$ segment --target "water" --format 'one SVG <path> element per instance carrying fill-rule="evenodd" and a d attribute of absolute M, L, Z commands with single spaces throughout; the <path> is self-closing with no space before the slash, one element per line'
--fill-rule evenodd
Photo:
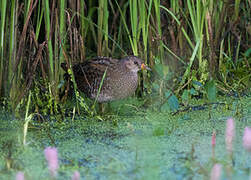
<path fill-rule="evenodd" d="M 65 118 L 62 123 L 54 121 L 52 116 L 48 123 L 39 124 L 34 122 L 28 127 L 30 127 L 27 138 L 28 145 L 22 147 L 22 120 L 18 120 L 3 113 L 1 116 L 1 136 L 0 179 L 13 179 L 17 171 L 22 171 L 28 179 L 50 179 L 50 177 L 43 151 L 46 146 L 53 146 L 57 147 L 59 155 L 60 167 L 58 174 L 58 179 L 69 179 L 75 170 L 79 171 L 83 179 L 186 179 L 204 179 L 209 177 L 210 171 L 215 161 L 222 164 L 224 169 L 222 178 L 228 177 L 227 166 L 233 167 L 230 174 L 235 178 L 242 179 L 247 179 L 249 168 L 251 168 L 251 155 L 244 150 L 242 146 L 242 137 L 245 126 L 251 126 L 251 109 L 250 98 L 246 98 L 242 100 L 231 100 L 229 106 L 221 105 L 215 106 L 202 110 L 181 112 L 174 116 L 169 113 L 159 112 L 150 108 L 135 108 L 132 104 L 128 105 L 126 102 L 119 107 L 113 115 L 105 116 L 103 121 L 93 118 L 80 117 L 76 116 L 75 120 Z M 225 128 L 226 120 L 230 117 L 235 117 L 236 133 L 234 144 L 234 163 L 232 163 L 225 149 Z M 214 128 L 216 132 L 216 148 L 215 150 L 216 160 L 212 160 L 211 136 Z M 6 159 L 10 159 L 11 168 L 7 171 L 6 163 Z M 113 109 L 119 105 L 115 104 L 111 105 Z M 195 104 L 201 104 L 198 100 Z"/>

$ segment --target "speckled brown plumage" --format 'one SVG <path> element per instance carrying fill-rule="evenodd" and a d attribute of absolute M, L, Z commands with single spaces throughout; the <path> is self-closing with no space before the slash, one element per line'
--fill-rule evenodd
<path fill-rule="evenodd" d="M 97 101 L 100 102 L 106 102 L 125 98 L 133 94 L 137 88 L 138 82 L 138 71 L 142 69 L 150 69 L 144 65 L 142 61 L 138 58 L 134 56 L 128 56 L 120 60 L 104 57 L 98 57 L 88 61 L 81 63 L 73 65 L 72 69 L 73 69 L 75 79 L 78 89 L 86 94 L 88 98 L 94 99 L 97 97 Z M 105 72 L 106 72 L 102 86 L 98 98 L 97 95 L 102 79 Z M 62 63 L 62 67 L 67 73 L 67 68 L 65 63 Z"/>

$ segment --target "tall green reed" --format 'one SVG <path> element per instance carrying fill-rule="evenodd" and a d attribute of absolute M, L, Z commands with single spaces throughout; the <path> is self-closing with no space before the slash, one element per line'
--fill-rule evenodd
<path fill-rule="evenodd" d="M 207 79 L 207 63 L 206 59 L 203 59 L 204 36 L 205 26 L 205 10 L 207 6 L 200 0 L 192 1 L 188 0 L 185 4 L 184 6 L 187 7 L 187 10 L 189 17 L 186 17 L 187 22 L 186 23 L 191 26 L 188 26 L 192 32 L 192 36 L 189 35 L 189 30 L 184 28 L 181 23 L 176 14 L 181 8 L 178 4 L 172 1 L 172 11 L 165 7 L 161 5 L 162 10 L 163 9 L 170 14 L 173 19 L 177 22 L 177 24 L 183 33 L 184 36 L 193 52 L 192 58 L 190 58 L 188 66 L 187 65 L 185 73 L 183 76 L 180 86 L 185 83 L 185 80 L 189 78 L 193 62 L 195 62 L 194 61 L 195 56 L 198 61 L 199 67 L 199 76 L 204 78 L 201 78 L 205 80 Z M 193 41 L 196 42 L 196 47 L 193 42 Z M 178 40 L 183 41 L 183 38 Z M 183 42 L 180 43 L 183 44 Z M 184 47 L 184 45 L 181 46 Z M 182 59 L 181 62 L 183 62 Z"/>
<path fill-rule="evenodd" d="M 188 32 L 186 30 L 182 25 L 180 21 L 173 12 L 164 6 L 162 5 L 160 5 L 160 7 L 170 14 L 172 18 L 176 21 L 178 28 L 181 28 L 181 30 L 183 33 L 185 38 L 192 49 L 195 47 L 195 46 L 192 41 L 190 37 L 189 36 Z M 181 39 L 182 41 L 184 40 L 182 39 Z"/>
<path fill-rule="evenodd" d="M 147 59 L 148 55 L 148 45 L 151 41 L 151 37 L 149 37 L 149 31 L 150 19 L 152 8 L 152 0 L 149 1 L 147 5 L 147 2 L 145 0 L 141 0 L 139 1 L 140 17 L 140 23 L 139 25 L 142 30 L 142 35 L 144 50 L 143 49 L 144 59 Z M 151 51 L 150 49 L 149 51 Z"/>
<path fill-rule="evenodd" d="M 5 43 L 4 45 L 5 39 L 5 35 L 6 35 L 5 33 L 9 31 L 5 31 L 6 12 L 7 0 L 2 0 L 0 6 L 1 11 L 0 16 L 1 14 L 0 31 L 0 95 L 2 95 L 2 86 L 4 82 L 3 83 L 4 71 L 5 73 L 4 68 L 4 64 L 5 58 L 4 60 L 5 52 L 5 47 L 4 49 Z"/>
<path fill-rule="evenodd" d="M 11 2 L 11 14 L 9 24 L 10 22 L 9 32 L 10 36 L 9 43 L 9 48 L 8 71 L 8 82 L 11 82 L 11 78 L 13 74 L 13 68 L 15 60 L 15 56 L 16 40 L 16 29 L 15 24 L 17 21 L 16 12 L 17 14 L 16 2 L 17 1 L 13 0 Z M 9 89 L 9 88 L 10 87 L 6 88 Z"/>
<path fill-rule="evenodd" d="M 163 45 L 162 36 L 161 20 L 160 13 L 160 0 L 154 0 L 155 14 L 157 29 L 157 36 L 159 40 L 158 53 L 160 57 L 159 60 L 160 58 L 160 62 L 161 64 L 163 63 L 164 53 Z"/>
<path fill-rule="evenodd" d="M 99 2 L 98 13 L 98 24 L 97 34 L 98 36 L 97 41 L 98 39 L 97 46 L 97 54 L 100 56 L 104 55 L 107 56 L 108 54 L 108 18 L 109 14 L 108 9 L 108 4 L 107 0 L 104 0 Z"/>
<path fill-rule="evenodd" d="M 124 4 L 125 5 L 121 8 L 117 1 L 116 2 L 120 15 L 121 20 L 120 18 L 119 34 L 122 32 L 121 29 L 125 28 L 125 31 L 129 40 L 130 44 L 133 54 L 137 56 L 140 54 L 144 54 L 145 59 L 147 57 L 149 40 L 149 31 L 150 19 L 152 7 L 152 0 L 150 0 L 148 4 L 145 0 L 129 0 L 129 2 Z M 129 11 L 130 20 L 129 23 L 126 17 L 125 17 L 127 12 L 127 11 Z M 143 41 L 143 43 L 140 41 L 140 37 L 142 37 Z M 120 41 L 124 41 L 121 38 Z M 142 44 L 143 48 L 141 49 Z M 129 6 L 129 10 L 128 10 L 128 6 Z"/>
<path fill-rule="evenodd" d="M 51 100 L 54 104 L 54 110 L 58 111 L 57 110 L 57 105 L 59 101 L 59 90 L 58 86 L 61 76 L 62 72 L 63 72 L 60 67 L 61 64 L 64 60 L 63 49 L 65 48 L 66 38 L 66 26 L 67 22 L 66 15 L 66 1 L 64 0 L 60 0 L 59 3 L 58 8 L 57 8 L 53 6 L 50 7 L 51 3 L 47 0 L 45 0 L 42 5 L 42 9 L 43 13 L 41 11 L 39 15 L 43 15 L 46 33 L 47 51 L 48 59 L 47 61 L 49 65 L 48 66 L 48 78 L 49 82 L 48 86 Z M 41 16 L 39 16 L 37 25 L 38 24 L 40 24 Z"/>
<path fill-rule="evenodd" d="M 14 0 L 12 0 L 11 3 L 11 9 L 10 24 L 9 31 L 10 35 L 9 44 L 8 70 L 8 78 L 6 86 L 9 91 L 9 95 L 10 99 L 14 100 L 15 99 L 15 95 L 18 89 L 16 83 L 13 83 L 11 88 L 11 82 L 13 77 L 14 71 L 14 64 L 16 60 L 16 46 L 17 48 L 16 42 L 17 38 L 16 36 L 17 32 L 17 28 L 15 25 L 17 21 L 17 9 L 18 3 Z"/>
<path fill-rule="evenodd" d="M 130 17 L 131 29 L 132 33 L 131 40 L 131 46 L 133 50 L 134 55 L 138 56 L 138 45 L 137 43 L 139 38 L 140 32 L 140 30 L 138 24 L 138 1 L 134 0 L 129 0 Z"/>
<path fill-rule="evenodd" d="M 89 28 L 87 28 L 88 24 L 86 22 L 85 18 L 83 18 L 85 15 L 85 3 L 84 1 L 80 1 L 79 17 L 80 21 L 80 32 L 82 45 L 81 46 L 82 53 L 81 54 L 81 60 L 84 59 L 85 59 L 85 55 L 86 47 L 87 44 L 83 42 L 86 40 L 87 29 Z"/>
<path fill-rule="evenodd" d="M 204 82 L 209 78 L 208 69 L 213 73 L 219 63 L 223 69 L 225 60 L 234 57 L 233 67 L 241 55 L 241 50 L 247 43 L 250 36 L 248 25 L 243 29 L 237 29 L 242 26 L 243 19 L 250 17 L 248 7 L 249 1 L 238 1 L 230 2 L 207 0 L 169 1 L 152 0 L 102 1 L 81 1 L 69 5 L 66 0 L 52 1 L 26 0 L 21 2 L 13 0 L 9 1 L 3 0 L 0 3 L 0 79 L 1 97 L 9 97 L 20 102 L 20 91 L 32 88 L 28 76 L 34 75 L 36 80 L 41 79 L 37 76 L 42 71 L 43 79 L 42 86 L 51 90 L 51 100 L 58 102 L 58 86 L 62 77 L 61 62 L 68 61 L 70 67 L 73 61 L 82 61 L 87 57 L 98 55 L 107 55 L 118 56 L 118 54 L 126 54 L 125 50 L 146 59 L 150 58 L 152 66 L 157 62 L 164 65 L 163 59 L 173 61 L 165 57 L 167 51 L 180 60 L 185 66 L 184 74 L 178 87 L 185 87 L 192 76 Z M 172 22 L 173 37 L 169 39 L 168 29 L 170 25 L 163 20 L 163 12 L 167 12 Z M 180 49 L 188 60 L 186 64 L 184 58 L 171 49 L 172 43 L 178 43 Z M 46 51 L 37 51 L 40 40 L 47 42 Z M 23 72 L 25 68 L 31 67 L 32 62 L 38 70 L 30 73 Z M 35 55 L 30 52 L 40 53 L 41 59 L 34 60 Z M 194 65 L 198 65 L 198 71 L 192 71 Z M 225 73 L 223 81 L 227 82 L 227 73 Z M 152 57 L 157 57 L 155 63 Z M 64 58 L 70 54 L 71 58 Z M 22 5 L 23 12 L 19 9 Z M 31 49 L 33 42 L 35 46 Z M 35 37 L 33 41 L 33 32 Z"/>
<path fill-rule="evenodd" d="M 126 3 L 123 8 L 123 11 L 117 1 L 116 2 L 118 8 L 120 13 L 122 24 L 123 22 L 123 27 L 125 28 L 130 44 L 134 55 L 138 56 L 138 48 L 137 41 L 138 37 L 136 36 L 140 35 L 140 29 L 139 31 L 138 26 L 137 19 L 138 21 L 137 10 L 137 1 L 134 1 L 130 0 L 129 2 L 130 10 L 130 14 L 131 32 L 132 30 L 131 34 L 128 26 L 127 23 L 125 16 L 128 6 L 128 4 Z M 122 27 L 121 25 L 120 27 Z"/>
<path fill-rule="evenodd" d="M 200 41 L 198 50 L 197 55 L 196 54 L 199 64 L 199 72 L 201 75 L 203 77 L 207 70 L 207 62 L 204 58 L 203 60 L 203 48 L 204 42 L 203 44 L 204 38 L 204 34 L 205 16 L 205 11 L 206 5 L 203 5 L 202 1 L 198 0 L 195 3 L 190 0 L 188 0 L 187 3 L 188 11 L 190 16 L 191 24 L 191 30 L 193 31 L 193 35 L 195 42 L 196 42 Z M 205 81 L 207 78 L 206 76 L 205 79 L 203 78 Z"/>
<path fill-rule="evenodd" d="M 37 17 L 35 23 L 36 24 L 35 33 L 36 40 L 38 40 L 39 34 L 40 36 L 41 25 L 44 15 L 44 11 L 42 5 L 42 1 L 39 1 L 38 3 L 38 7 L 36 13 Z"/>
<path fill-rule="evenodd" d="M 44 17 L 46 33 L 46 39 L 48 47 L 48 53 L 49 69 L 49 78 L 52 83 L 55 79 L 54 70 L 54 65 L 53 58 L 54 60 L 53 54 L 52 39 L 51 34 L 52 36 L 51 27 L 51 18 L 50 11 L 49 0 L 45 0 L 44 2 L 43 0 L 43 9 L 45 13 L 43 14 L 45 15 Z"/>

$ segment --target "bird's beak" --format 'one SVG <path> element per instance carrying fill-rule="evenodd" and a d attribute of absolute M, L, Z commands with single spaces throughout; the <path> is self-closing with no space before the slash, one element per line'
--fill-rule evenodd
<path fill-rule="evenodd" d="M 150 70 L 151 72 L 151 69 L 143 63 L 141 65 L 141 69 L 144 70 Z"/>

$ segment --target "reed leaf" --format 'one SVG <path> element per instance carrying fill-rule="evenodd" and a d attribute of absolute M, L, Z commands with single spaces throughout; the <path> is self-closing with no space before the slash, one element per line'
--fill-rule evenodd
<path fill-rule="evenodd" d="M 40 34 L 40 30 L 42 21 L 44 16 L 43 17 L 44 13 L 43 8 L 41 3 L 43 2 L 41 1 L 39 1 L 38 4 L 37 14 L 36 25 L 36 29 L 35 36 L 36 34 L 36 39 L 37 41 Z"/>
<path fill-rule="evenodd" d="M 197 52 L 198 52 L 201 41 L 197 41 L 195 48 L 191 57 L 189 61 L 189 65 L 188 65 L 184 74 L 180 83 L 180 86 L 178 87 L 182 87 L 186 80 L 190 74 L 191 68 L 196 56 Z M 179 88 L 178 91 L 180 90 Z"/>
<path fill-rule="evenodd" d="M 5 32 L 5 28 L 6 12 L 7 0 L 2 0 L 1 3 L 0 10 L 1 8 L 0 19 L 1 19 L 0 26 L 0 96 L 1 94 L 2 87 L 3 83 L 4 69 L 4 43 L 5 39 L 4 38 Z"/>
<path fill-rule="evenodd" d="M 147 51 L 148 43 L 149 37 L 148 39 L 149 33 L 148 33 L 149 31 L 149 24 L 150 18 L 152 7 L 152 0 L 149 1 L 148 5 L 148 9 L 146 9 L 146 4 L 145 0 L 140 0 L 140 23 L 139 27 L 140 26 L 142 30 L 142 36 L 143 40 L 144 50 L 145 60 L 147 57 Z M 150 41 L 149 42 L 150 44 Z"/>
<path fill-rule="evenodd" d="M 16 56 L 16 50 L 15 52 L 16 46 L 16 31 L 17 27 L 15 26 L 17 17 L 16 16 L 16 3 L 18 3 L 14 0 L 12 0 L 11 3 L 11 12 L 10 21 L 9 34 L 10 32 L 9 41 L 9 51 L 8 68 L 8 83 L 7 88 L 9 91 L 11 82 L 12 75 L 14 74 L 13 67 L 14 69 L 14 64 Z M 11 98 L 12 99 L 13 94 L 11 93 L 15 93 L 15 89 L 12 89 L 9 94 Z"/>
<path fill-rule="evenodd" d="M 64 37 L 65 37 L 66 32 L 65 27 L 66 29 L 66 25 L 67 21 L 66 23 L 65 10 L 66 0 L 60 0 L 60 7 L 59 12 L 60 10 L 59 29 L 59 37 L 60 37 L 59 39 L 60 43 L 59 41 L 60 48 L 59 59 L 58 63 L 56 63 L 58 68 L 60 68 L 61 63 L 64 61 L 63 49 L 65 49 L 65 45 L 66 41 Z"/>
<path fill-rule="evenodd" d="M 137 0 L 129 0 L 130 17 L 131 26 L 132 36 L 132 47 L 134 55 L 136 55 L 137 57 L 138 53 L 137 42 L 139 35 L 138 35 L 140 31 L 139 32 L 138 25 L 138 11 L 137 13 L 138 9 Z"/>
<path fill-rule="evenodd" d="M 154 0 L 155 13 L 155 17 L 157 25 L 157 30 L 158 34 L 156 35 L 160 38 L 160 42 L 158 47 L 160 59 L 161 64 L 163 63 L 164 53 L 163 45 L 162 36 L 161 22 L 160 15 L 160 0 Z"/>
<path fill-rule="evenodd" d="M 102 87 L 103 85 L 104 80 L 106 76 L 107 70 L 107 66 L 105 70 L 105 71 L 102 77 L 98 90 L 95 100 L 92 106 L 94 108 L 96 104 L 98 98 Z"/>
<path fill-rule="evenodd" d="M 99 1 L 98 14 L 98 31 L 97 54 L 100 56 L 104 54 L 107 55 L 108 47 L 108 18 L 109 14 L 108 9 L 107 0 L 102 0 L 104 1 Z M 104 37 L 104 41 L 103 43 L 103 39 Z M 104 50 L 102 49 L 105 48 Z"/>
<path fill-rule="evenodd" d="M 188 34 L 182 26 L 181 29 L 185 37 L 188 42 L 188 43 L 193 50 L 195 46 L 194 45 L 191 39 Z M 161 5 L 160 6 L 160 7 L 170 14 L 172 16 L 179 26 L 181 26 L 181 23 L 178 19 L 173 13 L 174 12 L 172 12 L 168 9 L 165 7 Z"/>
<path fill-rule="evenodd" d="M 48 53 L 49 51 L 48 55 L 49 59 L 48 58 L 49 64 L 49 78 L 52 80 L 54 80 L 54 73 L 53 56 L 53 52 L 51 36 L 50 15 L 50 13 L 49 0 L 44 0 L 43 2 L 44 4 L 43 9 L 45 13 L 44 17 L 46 30 L 46 38 L 48 45 Z"/>

